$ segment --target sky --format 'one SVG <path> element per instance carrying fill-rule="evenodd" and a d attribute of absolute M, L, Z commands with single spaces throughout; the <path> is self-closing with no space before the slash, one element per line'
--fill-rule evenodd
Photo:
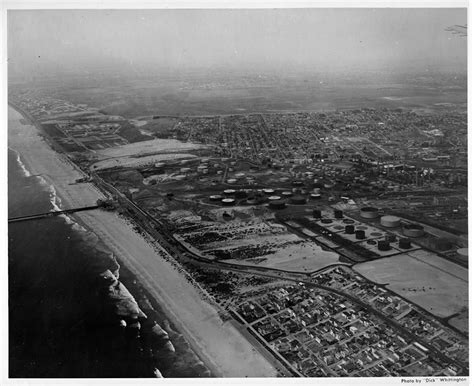
<path fill-rule="evenodd" d="M 423 68 L 427 66 L 442 70 L 464 70 L 467 66 L 467 39 L 444 30 L 449 26 L 467 23 L 467 9 L 323 9 L 198 10 L 54 10 L 8 11 L 8 48 L 9 72 L 33 71 L 38 68 L 61 69 L 79 69 L 91 66 L 113 65 L 152 66 L 156 68 L 190 69 L 223 67 L 234 68 L 313 68 L 318 70 L 385 69 Z"/>

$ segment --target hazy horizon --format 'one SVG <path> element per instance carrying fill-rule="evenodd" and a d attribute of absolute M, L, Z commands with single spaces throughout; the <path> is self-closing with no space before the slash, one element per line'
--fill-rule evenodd
<path fill-rule="evenodd" d="M 302 70 L 358 72 L 368 70 L 398 71 L 432 69 L 442 71 L 467 71 L 467 40 L 444 29 L 453 25 L 467 23 L 467 9 L 370 9 L 366 8 L 348 9 L 314 9 L 205 10 L 54 10 L 8 11 L 8 56 L 10 77 L 20 77 L 34 73 L 78 72 L 100 67 L 133 68 L 149 68 L 158 71 L 189 71 L 209 68 L 274 70 L 282 69 L 296 71 Z"/>

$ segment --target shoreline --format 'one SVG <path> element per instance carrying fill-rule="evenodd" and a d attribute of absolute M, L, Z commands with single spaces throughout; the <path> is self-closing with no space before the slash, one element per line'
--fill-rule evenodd
<path fill-rule="evenodd" d="M 38 174 L 34 172 L 35 167 L 31 160 L 22 153 L 20 149 L 8 146 L 8 149 L 12 150 L 17 156 L 22 169 L 27 177 L 37 176 L 43 179 L 44 185 L 48 185 L 55 188 L 57 197 L 60 201 L 58 206 L 63 209 L 64 204 L 71 206 L 72 201 L 66 197 L 66 192 L 56 187 L 57 182 L 48 174 Z M 110 245 L 111 240 L 108 240 L 98 229 L 91 225 L 91 222 L 86 220 L 78 213 L 72 214 L 73 220 L 66 216 L 65 220 L 68 224 L 71 221 L 75 222 L 86 231 L 95 234 L 116 256 L 120 263 L 126 267 L 138 281 L 139 279 L 134 268 L 131 267 L 128 261 L 124 260 L 122 255 L 115 250 L 117 249 Z M 43 150 L 50 150 L 56 153 L 58 160 L 64 162 L 65 155 L 57 152 L 51 147 L 49 142 L 43 137 L 41 129 L 38 124 L 25 116 L 23 111 L 18 111 L 14 106 L 8 105 L 29 122 L 27 123 L 38 131 L 38 139 L 48 147 Z M 153 299 L 158 302 L 166 315 L 172 322 L 176 326 L 181 330 L 182 327 L 174 314 L 171 314 L 164 303 L 162 298 Z M 214 374 L 219 374 L 219 372 L 213 363 L 207 363 L 206 358 L 198 357 L 204 361 L 206 365 Z M 72 167 L 84 177 L 85 174 L 67 159 L 66 164 Z M 135 232 L 131 226 L 129 232 Z M 98 189 L 96 193 L 101 194 Z"/>
<path fill-rule="evenodd" d="M 184 336 L 198 356 L 210 369 L 212 373 L 219 377 L 269 377 L 277 375 L 277 371 L 230 322 L 222 323 L 215 308 L 201 299 L 201 295 L 194 288 L 171 264 L 158 256 L 155 247 L 169 254 L 157 244 L 152 245 L 144 238 L 133 230 L 130 223 L 114 213 L 102 211 L 75 213 L 74 219 L 98 236 L 101 240 L 134 275 L 138 281 L 162 307 L 166 315 Z M 27 116 L 10 104 L 9 108 L 28 121 L 28 125 L 20 124 L 22 128 L 30 126 L 33 130 L 11 130 L 9 117 L 8 147 L 19 154 L 27 170 L 33 175 L 40 175 L 55 188 L 62 205 L 74 206 L 87 205 L 104 196 L 93 184 L 87 183 L 69 185 L 85 175 L 70 162 L 66 155 L 56 152 L 41 134 L 41 128 Z"/>

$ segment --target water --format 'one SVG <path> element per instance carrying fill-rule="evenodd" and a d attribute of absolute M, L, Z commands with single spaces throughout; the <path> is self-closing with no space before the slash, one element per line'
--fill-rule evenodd
<path fill-rule="evenodd" d="M 44 219 L 9 224 L 8 247 L 9 283 L 9 376 L 22 378 L 143 377 L 151 376 L 153 362 L 159 367 L 163 375 L 169 377 L 193 377 L 202 376 L 203 370 L 199 360 L 179 333 L 169 331 L 172 341 L 176 348 L 176 356 L 164 356 L 157 363 L 149 359 L 143 349 L 142 342 L 126 336 L 122 330 L 109 321 L 110 310 L 103 292 L 97 288 L 97 266 L 100 252 L 93 248 L 85 235 L 90 234 L 72 218 L 63 215 Z M 8 217 L 14 217 L 60 209 L 61 202 L 53 186 L 49 185 L 41 176 L 34 176 L 26 169 L 17 153 L 8 149 Z M 121 281 L 143 300 L 145 295 L 126 268 L 121 270 Z M 154 311 L 147 311 L 149 319 L 157 320 L 162 326 L 165 319 L 163 309 L 153 300 Z M 90 268 L 95 264 L 95 272 Z M 98 270 L 108 269 L 101 266 Z"/>
<path fill-rule="evenodd" d="M 82 307 L 68 307 L 67 304 L 76 303 L 74 275 L 79 274 L 77 265 L 73 263 L 78 257 L 74 251 L 77 241 L 73 229 L 66 222 L 64 218 L 57 217 L 48 219 L 9 224 L 8 248 L 9 276 L 10 365 L 10 377 L 64 377 L 80 375 L 82 366 L 87 366 L 83 359 L 74 364 L 67 354 L 74 337 L 81 334 L 80 329 L 74 330 L 66 327 L 82 319 Z M 8 156 L 8 171 L 9 175 L 8 194 L 8 216 L 11 217 L 51 211 L 58 204 L 54 190 L 49 187 L 38 177 L 31 176 L 21 163 L 17 154 L 9 149 Z"/>
<path fill-rule="evenodd" d="M 120 333 L 102 322 L 105 311 L 104 299 L 94 284 L 95 277 L 85 262 L 97 257 L 97 251 L 91 248 L 85 248 L 84 229 L 70 218 L 60 216 L 45 219 L 9 224 L 8 248 L 9 276 L 9 299 L 10 377 L 123 377 L 140 375 L 136 367 L 131 368 L 129 363 L 134 363 L 119 349 L 112 353 L 110 342 L 120 340 Z M 22 164 L 18 154 L 9 149 L 8 162 L 9 183 L 8 188 L 8 216 L 12 217 L 57 210 L 60 206 L 60 200 L 57 196 L 53 186 L 49 186 L 40 176 L 32 176 Z"/>

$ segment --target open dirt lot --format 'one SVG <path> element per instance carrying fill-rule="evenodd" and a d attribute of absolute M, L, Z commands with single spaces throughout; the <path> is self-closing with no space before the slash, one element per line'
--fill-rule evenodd
<path fill-rule="evenodd" d="M 308 242 L 298 244 L 285 246 L 279 248 L 273 253 L 261 256 L 255 259 L 235 260 L 226 260 L 226 262 L 238 264 L 252 265 L 289 271 L 294 272 L 313 272 L 324 268 L 333 264 L 339 263 L 339 255 L 336 253 L 322 250 L 318 245 Z"/>
<path fill-rule="evenodd" d="M 468 333 L 469 331 L 469 319 L 468 310 L 461 312 L 459 315 L 449 319 L 448 323 L 452 326 L 458 329 L 463 332 Z"/>
<path fill-rule="evenodd" d="M 299 236 L 290 232 L 283 225 L 263 222 L 251 222 L 243 223 L 235 221 L 228 223 L 218 224 L 207 228 L 200 232 L 194 232 L 186 236 L 194 236 L 194 246 L 202 253 L 209 256 L 216 255 L 216 252 L 224 252 L 232 257 L 221 260 L 225 262 L 242 265 L 250 265 L 296 272 L 313 272 L 339 262 L 339 254 L 329 251 L 325 251 L 314 242 L 303 239 Z M 226 237 L 202 243 L 198 243 L 205 238 L 199 237 L 196 241 L 196 236 L 200 234 L 204 237 L 212 232 Z M 232 256 L 232 252 L 241 250 L 237 257 Z M 246 251 L 251 251 L 247 256 Z"/>
<path fill-rule="evenodd" d="M 168 160 L 174 160 L 189 159 L 197 157 L 191 154 L 175 153 L 171 154 L 167 153 L 168 154 L 159 154 L 140 157 L 139 158 L 133 157 L 123 157 L 107 159 L 97 162 L 91 165 L 91 170 L 103 170 L 112 168 L 117 167 L 141 167 L 154 164 L 155 163 Z"/>
<path fill-rule="evenodd" d="M 97 151 L 97 154 L 106 158 L 133 156 L 142 156 L 163 153 L 176 153 L 205 148 L 205 146 L 197 144 L 184 142 L 172 139 L 156 139 L 148 141 L 138 142 Z"/>
<path fill-rule="evenodd" d="M 417 304 L 426 310 L 440 317 L 447 317 L 461 311 L 468 303 L 468 282 L 460 275 L 459 266 L 444 260 L 440 263 L 437 259 L 429 260 L 414 257 L 406 254 L 355 265 L 353 269 L 369 279 L 379 283 L 388 284 L 387 287 L 405 298 Z"/>

